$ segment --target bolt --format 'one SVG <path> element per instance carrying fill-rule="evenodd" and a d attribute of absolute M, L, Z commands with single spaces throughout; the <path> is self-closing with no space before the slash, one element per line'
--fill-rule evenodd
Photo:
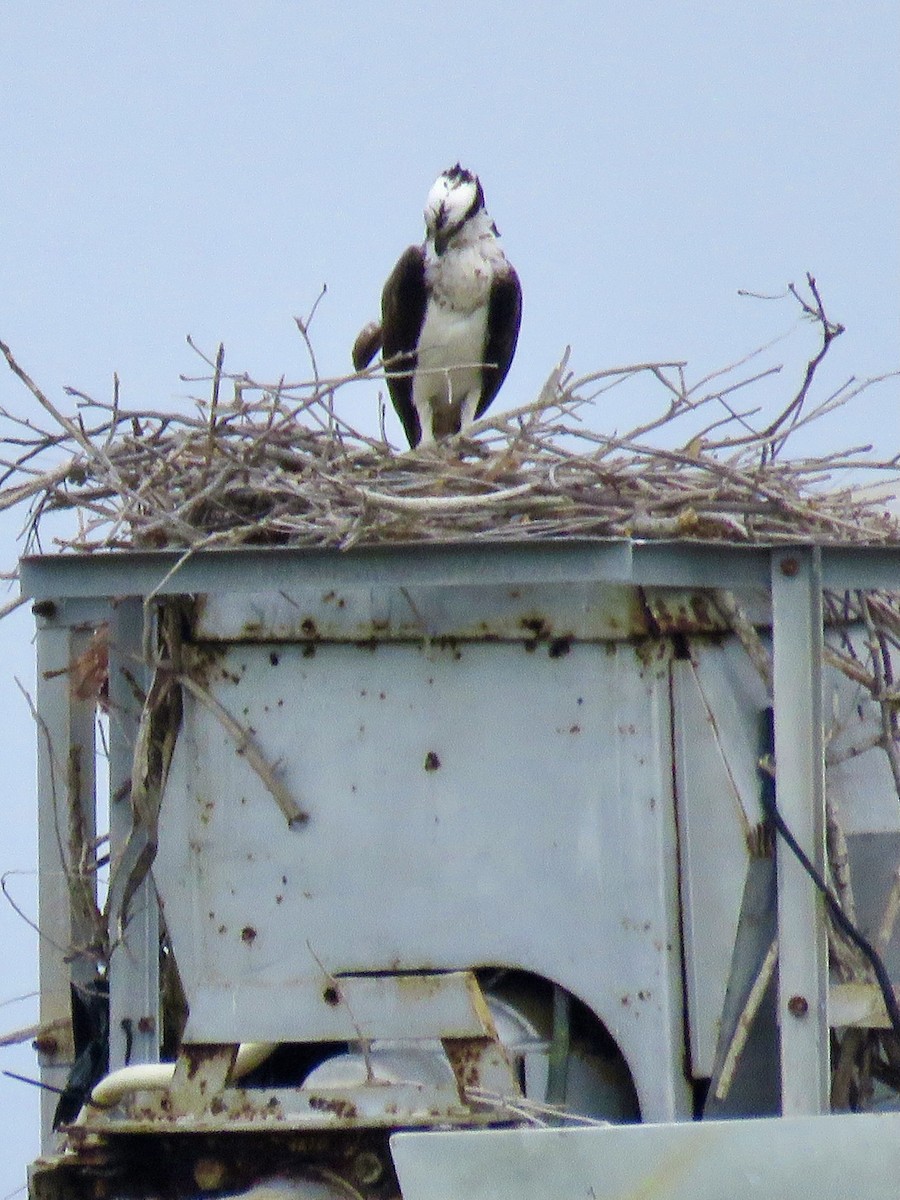
<path fill-rule="evenodd" d="M 798 994 L 790 997 L 787 1003 L 788 1010 L 794 1017 L 799 1018 L 803 1017 L 807 1014 L 809 1007 L 808 1000 L 803 996 Z"/>
<path fill-rule="evenodd" d="M 365 1186 L 371 1186 L 379 1182 L 383 1174 L 384 1168 L 377 1154 L 370 1151 L 362 1151 L 356 1155 L 353 1165 L 353 1173 L 358 1184 Z"/>
<path fill-rule="evenodd" d="M 780 561 L 780 568 L 783 575 L 790 578 L 794 577 L 798 574 L 799 566 L 797 559 L 792 557 L 786 557 Z"/>

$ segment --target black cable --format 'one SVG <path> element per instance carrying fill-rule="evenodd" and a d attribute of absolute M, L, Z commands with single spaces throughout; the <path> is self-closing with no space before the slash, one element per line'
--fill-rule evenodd
<path fill-rule="evenodd" d="M 778 833 L 783 839 L 822 895 L 834 922 L 867 959 L 876 977 L 894 1034 L 900 1043 L 900 1009 L 889 974 L 881 956 L 847 916 L 837 898 L 799 844 L 778 810 L 776 799 L 775 780 L 770 772 L 762 770 L 763 785 L 761 791 L 762 804 Z M 766 710 L 766 732 L 767 750 L 770 754 L 774 746 L 774 710 L 770 708 Z"/>

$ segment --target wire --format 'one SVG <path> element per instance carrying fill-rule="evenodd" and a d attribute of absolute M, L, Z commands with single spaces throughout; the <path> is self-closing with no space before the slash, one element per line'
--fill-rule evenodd
<path fill-rule="evenodd" d="M 763 782 L 761 793 L 762 804 L 778 832 L 822 895 L 834 922 L 869 962 L 881 991 L 888 1017 L 896 1037 L 900 1042 L 900 1010 L 889 973 L 881 956 L 845 913 L 839 901 L 800 845 L 782 816 L 777 806 L 775 780 L 769 771 L 761 771 Z M 774 711 L 769 707 L 766 711 L 766 738 L 770 754 L 774 743 Z"/>

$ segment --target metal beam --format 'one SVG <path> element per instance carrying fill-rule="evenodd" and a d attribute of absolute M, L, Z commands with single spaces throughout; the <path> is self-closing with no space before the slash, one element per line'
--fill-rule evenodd
<path fill-rule="evenodd" d="M 271 590 L 300 585 L 331 587 L 374 586 L 381 583 L 442 585 L 468 583 L 488 584 L 584 581 L 631 578 L 632 543 L 625 541 L 560 541 L 551 543 L 429 544 L 360 547 L 344 553 L 336 549 L 303 549 L 280 547 L 211 550 L 190 555 L 180 551 L 123 552 L 23 558 L 20 567 L 22 592 L 36 600 L 54 600 L 61 596 L 169 595 L 227 591 L 258 592 L 262 579 Z"/>
<path fill-rule="evenodd" d="M 555 540 L 399 544 L 362 546 L 344 552 L 335 548 L 245 547 L 189 552 L 178 550 L 97 552 L 88 554 L 34 556 L 21 560 L 22 593 L 39 601 L 73 598 L 186 594 L 198 592 L 245 592 L 258 590 L 261 578 L 273 589 L 293 586 L 362 587 L 383 584 L 414 585 L 552 583 L 607 581 L 652 586 L 744 589 L 767 588 L 770 556 L 790 557 L 795 549 L 740 544 L 567 538 Z M 878 588 L 900 591 L 900 553 L 896 547 L 859 546 L 822 546 L 822 583 L 827 589 Z"/>
<path fill-rule="evenodd" d="M 70 984 L 91 986 L 96 976 L 96 875 L 91 851 L 96 835 L 94 771 L 94 700 L 76 696 L 71 665 L 89 647 L 91 631 L 73 627 L 64 619 L 40 622 L 37 631 L 37 680 L 38 854 L 40 887 L 38 896 L 40 1016 L 42 1026 L 65 1021 L 64 1026 L 39 1042 L 42 1082 L 54 1088 L 64 1087 L 74 1058 L 71 1022 Z M 51 1125 L 59 1096 L 46 1089 L 41 1096 L 41 1150 L 48 1153 L 55 1143 Z"/>
<path fill-rule="evenodd" d="M 130 900 L 127 925 L 121 929 L 121 903 L 129 866 L 134 861 L 135 840 L 145 833 L 134 829 L 130 789 L 135 743 L 142 705 L 135 686 L 146 691 L 148 671 L 140 664 L 143 611 L 141 600 L 130 598 L 111 607 L 109 637 L 110 758 L 109 781 L 109 827 L 112 870 L 110 885 L 110 1067 L 114 1070 L 131 1062 L 156 1062 L 159 1058 L 160 1029 L 159 970 L 159 909 L 150 874 L 146 876 Z"/>
<path fill-rule="evenodd" d="M 776 790 L 779 813 L 814 866 L 824 875 L 825 852 L 824 761 L 822 714 L 822 585 L 821 558 L 819 548 L 803 547 L 772 553 Z M 784 1115 L 816 1114 L 829 1111 L 829 1056 L 827 943 L 823 899 L 782 837 L 777 839 L 779 973 L 778 1004 L 781 1038 L 782 1111 Z"/>

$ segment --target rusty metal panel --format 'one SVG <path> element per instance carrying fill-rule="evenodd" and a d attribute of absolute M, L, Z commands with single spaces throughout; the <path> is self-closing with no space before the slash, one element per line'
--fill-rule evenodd
<path fill-rule="evenodd" d="M 265 1088 L 228 1087 L 213 1096 L 211 1101 L 194 1111 L 184 1111 L 174 1106 L 168 1092 L 135 1092 L 120 1109 L 92 1112 L 87 1120 L 70 1129 L 69 1135 L 75 1145 L 91 1142 L 99 1134 L 223 1133 L 309 1131 L 356 1128 L 424 1127 L 454 1122 L 477 1126 L 497 1119 L 489 1110 L 480 1115 L 461 1102 L 455 1085 L 424 1085 L 419 1081 L 386 1081 L 379 1078 L 355 1087 Z"/>
<path fill-rule="evenodd" d="M 194 635 L 201 641 L 242 641 L 399 640 L 448 637 L 467 639 L 521 639 L 560 644 L 569 640 L 623 639 L 651 634 L 723 632 L 728 625 L 708 592 L 659 587 L 640 589 L 624 584 L 574 581 L 563 588 L 553 584 L 465 585 L 347 588 L 297 587 L 249 594 L 213 593 L 198 598 Z M 761 621 L 769 620 L 768 605 L 753 596 L 752 616 Z"/>
<path fill-rule="evenodd" d="M 900 1172 L 900 1114 L 850 1115 L 823 1117 L 755 1119 L 735 1121 L 571 1129 L 403 1133 L 392 1136 L 391 1146 L 404 1200 L 573 1200 L 634 1200 L 637 1196 L 660 1200 L 764 1200 L 791 1196 L 791 1200 L 846 1200 L 848 1195 L 873 1200 L 895 1200 Z"/>
<path fill-rule="evenodd" d="M 198 640 L 235 641 L 403 640 L 442 637 L 512 639 L 526 639 L 549 643 L 566 639 L 623 638 L 649 632 L 650 623 L 634 587 L 575 582 L 562 589 L 552 584 L 467 585 L 434 587 L 298 588 L 265 591 L 245 596 L 221 593 L 204 596 L 198 606 L 195 633 Z"/>
<path fill-rule="evenodd" d="M 346 1037 L 350 1011 L 322 1001 L 328 981 L 345 974 L 451 970 L 486 964 L 517 966 L 563 984 L 601 1016 L 629 1060 L 646 1115 L 661 1120 L 690 1108 L 682 1073 L 683 1037 L 667 654 L 663 644 L 575 643 L 560 652 L 532 643 L 245 645 L 228 646 L 208 664 L 207 685 L 217 701 L 248 728 L 310 820 L 290 830 L 275 801 L 210 710 L 187 697 L 184 720 L 164 799 L 155 875 L 191 1011 L 190 1037 L 207 1042 Z"/>

